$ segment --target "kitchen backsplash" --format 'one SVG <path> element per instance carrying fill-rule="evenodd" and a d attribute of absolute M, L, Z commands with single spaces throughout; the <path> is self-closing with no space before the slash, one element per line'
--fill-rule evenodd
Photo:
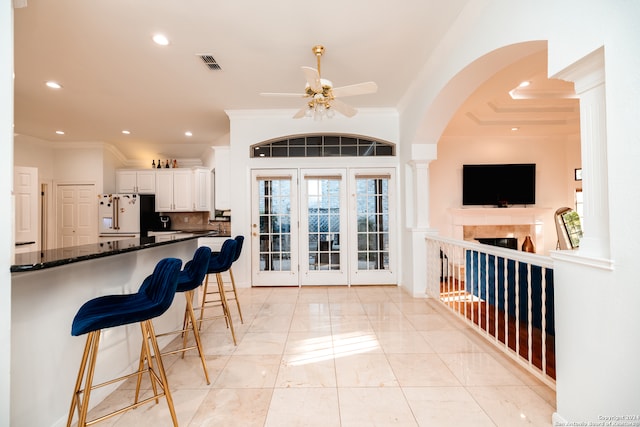
<path fill-rule="evenodd" d="M 200 231 L 205 229 L 217 231 L 224 235 L 230 235 L 231 231 L 231 225 L 230 221 L 213 221 L 209 222 L 209 212 L 175 212 L 166 214 L 171 218 L 171 228 L 174 230 L 179 230 L 183 231 L 196 230 Z"/>

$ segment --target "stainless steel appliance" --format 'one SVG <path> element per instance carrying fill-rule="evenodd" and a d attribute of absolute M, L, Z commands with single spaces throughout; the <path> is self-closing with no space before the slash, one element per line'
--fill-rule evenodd
<path fill-rule="evenodd" d="M 159 218 L 160 227 L 158 228 L 161 230 L 166 231 L 171 229 L 171 218 L 168 216 L 164 215 L 160 215 Z"/>
<path fill-rule="evenodd" d="M 153 226 L 153 222 L 156 217 L 155 211 L 155 195 L 127 194 L 103 194 L 99 196 L 98 206 L 99 220 L 99 241 L 112 240 L 118 240 L 128 238 L 146 237 L 148 232 Z"/>

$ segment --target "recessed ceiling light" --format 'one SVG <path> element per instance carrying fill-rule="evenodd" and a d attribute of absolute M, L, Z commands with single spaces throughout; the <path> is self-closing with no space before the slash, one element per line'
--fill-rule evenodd
<path fill-rule="evenodd" d="M 517 127 L 512 127 L 511 130 L 513 131 L 517 131 L 520 129 Z"/>
<path fill-rule="evenodd" d="M 530 81 L 524 81 L 519 84 L 519 87 L 524 88 L 522 87 L 526 87 L 530 85 Z"/>
<path fill-rule="evenodd" d="M 153 40 L 156 44 L 160 45 L 165 46 L 169 44 L 169 41 L 167 37 L 161 34 L 156 34 L 153 36 Z"/>
<path fill-rule="evenodd" d="M 63 135 L 66 133 L 63 131 L 59 130 L 58 129 L 55 133 L 59 135 Z"/>
<path fill-rule="evenodd" d="M 131 132 L 128 130 L 122 130 L 122 134 L 129 135 Z"/>
<path fill-rule="evenodd" d="M 45 83 L 47 87 L 54 89 L 58 89 L 62 88 L 62 85 L 54 81 L 48 81 Z"/>
<path fill-rule="evenodd" d="M 185 136 L 190 137 L 193 135 L 191 131 L 186 131 L 185 134 Z"/>

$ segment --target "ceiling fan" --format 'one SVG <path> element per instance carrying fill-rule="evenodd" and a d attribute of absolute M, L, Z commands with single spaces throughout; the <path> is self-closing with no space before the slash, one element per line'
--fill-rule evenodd
<path fill-rule="evenodd" d="M 321 77 L 321 57 L 326 49 L 321 45 L 317 45 L 312 48 L 312 52 L 316 55 L 317 61 L 317 69 L 304 66 L 301 67 L 307 82 L 303 93 L 260 93 L 264 96 L 295 97 L 309 98 L 307 104 L 296 113 L 292 118 L 313 117 L 316 119 L 320 119 L 324 117 L 332 117 L 336 111 L 348 117 L 352 117 L 358 112 L 355 108 L 336 98 L 374 93 L 378 90 L 375 82 L 366 82 L 334 88 L 331 81 Z"/>

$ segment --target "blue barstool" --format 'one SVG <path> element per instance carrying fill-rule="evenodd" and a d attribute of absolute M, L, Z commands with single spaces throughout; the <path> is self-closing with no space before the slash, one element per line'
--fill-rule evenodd
<path fill-rule="evenodd" d="M 181 353 L 184 358 L 184 352 L 190 350 L 197 349 L 200 357 L 205 377 L 207 384 L 210 384 L 207 366 L 198 328 L 194 326 L 197 322 L 193 307 L 193 296 L 196 290 L 202 283 L 207 273 L 211 256 L 211 248 L 204 246 L 198 248 L 195 252 L 192 260 L 188 261 L 183 269 L 179 274 L 176 292 L 183 292 L 186 299 L 185 317 L 183 325 L 183 329 L 156 335 L 158 337 L 173 334 L 181 333 L 183 337 L 183 345 L 181 349 L 160 353 L 163 355 Z M 189 331 L 192 331 L 197 345 L 188 347 L 186 345 Z M 138 382 L 138 390 L 140 385 Z"/>
<path fill-rule="evenodd" d="M 175 258 L 164 258 L 156 265 L 152 274 L 144 280 L 137 293 L 124 295 L 108 295 L 89 300 L 79 309 L 73 321 L 71 332 L 74 337 L 88 333 L 66 426 L 71 426 L 75 410 L 78 409 L 78 426 L 87 426 L 87 415 L 91 390 L 114 383 L 137 375 L 139 380 L 144 372 L 148 371 L 155 395 L 139 402 L 136 395 L 135 403 L 89 422 L 91 424 L 101 421 L 152 401 L 164 396 L 167 402 L 174 426 L 178 426 L 176 415 L 163 364 L 161 358 L 157 357 L 157 370 L 154 366 L 151 349 L 156 356 L 160 354 L 151 319 L 160 316 L 171 306 L 176 290 L 182 261 Z M 101 332 L 102 329 L 140 322 L 142 332 L 144 361 L 148 362 L 145 369 L 142 359 L 138 371 L 97 385 L 92 385 Z M 81 387 L 84 379 L 84 388 Z"/>
<path fill-rule="evenodd" d="M 234 344 L 237 345 L 236 337 L 228 304 L 225 293 L 224 284 L 221 273 L 228 271 L 232 264 L 235 256 L 237 244 L 234 239 L 227 239 L 223 244 L 219 253 L 212 254 L 209 263 L 207 274 L 203 288 L 203 294 L 201 304 L 199 309 L 200 311 L 199 327 L 201 327 L 203 321 L 217 318 L 224 317 L 227 325 L 230 328 Z M 208 288 L 209 276 L 215 273 L 218 286 L 218 291 L 213 293 L 219 294 L 219 299 L 211 300 L 207 298 L 208 294 Z M 212 306 L 220 305 L 224 314 L 205 319 L 204 314 L 205 308 Z"/>
<path fill-rule="evenodd" d="M 236 287 L 232 266 L 239 258 L 241 254 L 242 249 L 243 245 L 244 237 L 245 236 L 239 235 L 234 238 L 237 244 L 235 254 L 233 259 L 232 264 L 229 268 L 229 273 L 232 289 L 237 307 L 241 323 L 244 323 L 241 309 L 237 292 Z"/>

